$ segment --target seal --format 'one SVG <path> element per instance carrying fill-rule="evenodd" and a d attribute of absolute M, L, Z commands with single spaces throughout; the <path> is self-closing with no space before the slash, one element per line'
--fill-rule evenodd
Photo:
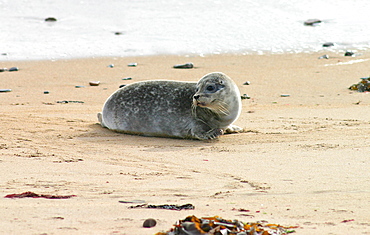
<path fill-rule="evenodd" d="M 184 138 L 204 140 L 207 139 L 214 139 L 225 133 L 237 133 L 243 129 L 231 124 L 239 117 L 241 110 L 241 100 L 240 93 L 235 83 L 225 74 L 219 72 L 215 72 L 206 75 L 200 79 L 198 83 L 192 82 L 166 81 L 157 80 L 138 82 L 127 85 L 113 93 L 106 101 L 103 107 L 102 113 L 98 113 L 98 119 L 102 126 L 114 131 L 119 132 L 148 136 Z"/>

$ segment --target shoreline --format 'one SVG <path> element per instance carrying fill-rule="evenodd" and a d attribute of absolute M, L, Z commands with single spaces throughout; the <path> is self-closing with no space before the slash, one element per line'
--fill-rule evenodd
<path fill-rule="evenodd" d="M 129 55 L 125 56 L 121 55 L 91 56 L 61 57 L 56 58 L 32 59 L 18 59 L 0 60 L 0 63 L 15 62 L 37 62 L 50 61 L 54 62 L 59 61 L 82 60 L 117 59 L 133 58 L 168 57 L 196 58 L 198 57 L 203 58 L 203 57 L 222 56 L 263 56 L 296 55 L 316 55 L 321 56 L 326 54 L 327 55 L 350 58 L 352 56 L 343 56 L 347 52 L 353 52 L 356 56 L 351 58 L 357 58 L 367 54 L 369 54 L 370 48 L 348 48 L 324 47 L 320 50 L 304 51 L 290 51 L 272 52 L 267 50 L 262 52 L 258 51 L 243 51 L 226 52 L 204 53 L 160 53 L 137 55 Z M 8 55 L 3 55 L 0 58 L 6 57 Z"/>
<path fill-rule="evenodd" d="M 191 57 L 172 55 L 72 59 L 51 61 L 0 61 L 0 68 L 18 66 L 20 71 L 0 73 L 1 89 L 12 89 L 11 93 L 0 93 L 0 157 L 1 213 L 4 223 L 0 227 L 0 233 L 26 234 L 133 234 L 144 235 L 169 230 L 176 221 L 193 214 L 198 217 L 215 216 L 247 222 L 265 221 L 286 226 L 298 226 L 295 234 L 353 234 L 370 233 L 369 213 L 366 207 L 370 187 L 367 156 L 370 152 L 370 120 L 368 115 L 369 93 L 352 92 L 347 88 L 370 74 L 370 51 L 363 51 L 361 56 L 349 57 L 330 52 L 262 55 L 216 55 Z M 242 94 L 248 94 L 252 99 L 242 100 L 243 110 L 235 124 L 247 129 L 246 133 L 222 136 L 218 141 L 199 141 L 135 136 L 115 133 L 98 126 L 96 115 L 101 109 L 106 98 L 122 84 L 152 79 L 167 79 L 183 81 L 196 81 L 205 74 L 214 71 L 224 72 L 236 82 Z M 130 208 L 118 200 L 143 200 L 150 204 L 194 204 L 195 210 L 172 211 L 158 209 Z M 78 195 L 70 199 L 56 200 L 29 198 L 11 199 L 3 197 L 8 194 L 22 193 L 28 191 L 42 194 L 63 195 Z M 143 229 L 142 224 L 147 217 L 157 219 L 157 226 Z M 193 62 L 195 69 L 173 69 L 172 65 Z M 89 81 L 100 81 L 100 86 L 89 86 Z M 84 103 L 56 103 L 62 101 L 81 101 Z M 343 64 L 358 59 L 365 60 L 359 63 Z M 317 59 L 324 54 L 329 54 L 329 59 Z M 132 62 L 138 63 L 137 67 L 127 67 Z M 238 212 L 241 207 L 250 212 Z M 121 80 L 128 76 L 133 80 Z M 251 85 L 242 85 L 249 80 Z"/>

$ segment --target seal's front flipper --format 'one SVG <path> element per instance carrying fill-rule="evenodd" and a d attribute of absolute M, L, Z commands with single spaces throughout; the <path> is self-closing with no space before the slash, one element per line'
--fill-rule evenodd
<path fill-rule="evenodd" d="M 244 132 L 244 129 L 235 125 L 229 125 L 225 130 L 225 134 L 241 133 Z"/>
<path fill-rule="evenodd" d="M 192 134 L 194 138 L 201 140 L 208 140 L 215 139 L 224 133 L 225 132 L 221 129 L 212 129 L 207 131 L 207 130 L 204 129 L 210 129 L 208 128 L 210 127 L 199 124 L 201 125 L 196 126 L 198 127 L 194 129 L 196 130 L 192 130 Z M 201 127 L 203 128 L 200 128 Z"/>
<path fill-rule="evenodd" d="M 206 139 L 215 139 L 219 136 L 223 134 L 225 132 L 221 129 L 214 129 L 206 133 Z"/>

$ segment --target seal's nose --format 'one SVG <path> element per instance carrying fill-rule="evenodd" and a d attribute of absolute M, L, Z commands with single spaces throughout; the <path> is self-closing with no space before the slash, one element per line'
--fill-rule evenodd
<path fill-rule="evenodd" d="M 192 97 L 196 100 L 199 99 L 200 95 L 195 95 Z"/>

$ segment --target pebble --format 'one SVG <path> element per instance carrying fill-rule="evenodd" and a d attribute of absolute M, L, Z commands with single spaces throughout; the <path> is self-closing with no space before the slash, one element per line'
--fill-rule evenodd
<path fill-rule="evenodd" d="M 131 200 L 125 201 L 127 200 L 122 200 L 118 202 L 123 203 L 131 203 L 144 204 L 147 202 L 143 200 Z"/>
<path fill-rule="evenodd" d="M 327 42 L 322 45 L 324 47 L 331 47 L 335 45 L 335 44 L 331 42 Z"/>
<path fill-rule="evenodd" d="M 243 94 L 241 97 L 242 101 L 244 99 L 250 99 L 251 97 L 246 94 Z"/>
<path fill-rule="evenodd" d="M 0 92 L 11 92 L 13 90 L 9 89 L 0 89 Z"/>
<path fill-rule="evenodd" d="M 157 223 L 155 219 L 149 218 L 150 219 L 146 219 L 143 224 L 143 227 L 148 228 L 150 228 L 156 226 L 156 222 Z"/>
<path fill-rule="evenodd" d="M 8 71 L 11 72 L 15 71 L 19 71 L 19 68 L 17 67 L 11 67 L 11 69 L 10 67 Z"/>
<path fill-rule="evenodd" d="M 329 55 L 325 54 L 327 55 L 323 55 L 318 58 L 319 59 L 329 59 Z"/>
<path fill-rule="evenodd" d="M 245 81 L 247 82 L 243 83 L 243 85 L 250 85 L 250 81 Z"/>
<path fill-rule="evenodd" d="M 119 88 L 121 88 L 127 85 L 120 85 Z"/>
<path fill-rule="evenodd" d="M 290 95 L 288 94 L 282 94 L 279 96 L 284 97 L 290 97 Z"/>
<path fill-rule="evenodd" d="M 118 32 L 118 31 L 113 34 L 117 35 L 123 35 L 123 32 Z"/>
<path fill-rule="evenodd" d="M 100 81 L 90 81 L 89 84 L 91 86 L 98 86 L 100 83 Z"/>
<path fill-rule="evenodd" d="M 106 67 L 113 68 L 114 66 L 114 64 L 111 64 Z"/>
<path fill-rule="evenodd" d="M 82 101 L 70 101 L 65 100 L 61 101 L 56 101 L 56 103 L 85 103 Z"/>
<path fill-rule="evenodd" d="M 49 91 L 44 91 L 44 94 L 49 94 Z"/>
<path fill-rule="evenodd" d="M 76 88 L 84 88 L 86 86 L 78 85 L 76 86 L 74 87 Z"/>
<path fill-rule="evenodd" d="M 351 51 L 346 51 L 344 55 L 345 56 L 355 56 L 355 53 Z"/>
<path fill-rule="evenodd" d="M 132 78 L 130 77 L 125 77 L 127 78 L 122 78 L 122 80 L 132 80 Z"/>
<path fill-rule="evenodd" d="M 187 63 L 183 64 L 178 64 L 173 66 L 173 68 L 182 69 L 190 69 L 194 67 L 193 63 Z"/>
<path fill-rule="evenodd" d="M 304 24 L 306 26 L 315 26 L 319 24 L 320 23 L 322 23 L 322 21 L 318 19 L 309 19 L 305 21 Z"/>
<path fill-rule="evenodd" d="M 9 70 L 6 68 L 0 68 L 0 72 L 4 72 Z"/>
<path fill-rule="evenodd" d="M 53 17 L 49 17 L 44 20 L 47 22 L 56 22 L 57 20 L 57 19 Z"/>
<path fill-rule="evenodd" d="M 137 65 L 137 63 L 130 63 L 129 62 L 128 67 L 136 67 Z"/>

